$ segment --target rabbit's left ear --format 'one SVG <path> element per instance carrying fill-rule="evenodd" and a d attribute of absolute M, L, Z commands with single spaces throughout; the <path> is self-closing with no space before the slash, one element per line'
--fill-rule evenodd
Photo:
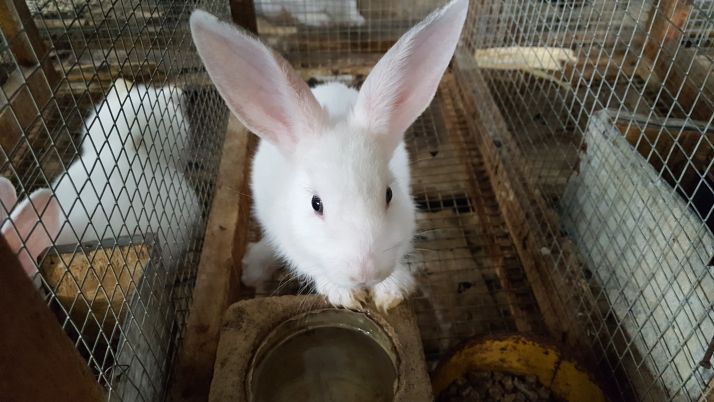
<path fill-rule="evenodd" d="M 325 113 L 305 83 L 285 60 L 249 34 L 219 20 L 209 13 L 195 9 L 190 18 L 190 26 L 194 43 L 210 77 L 231 111 L 251 131 L 274 144 L 285 154 L 291 154 L 301 137 L 317 133 L 324 123 Z"/>
<path fill-rule="evenodd" d="M 353 115 L 354 123 L 366 128 L 369 132 L 385 136 L 386 145 L 394 149 L 401 140 L 405 131 L 427 107 L 433 99 L 441 79 L 456 48 L 468 11 L 468 0 L 453 0 L 446 6 L 434 12 L 400 38 L 380 60 L 367 77 L 360 91 Z"/>

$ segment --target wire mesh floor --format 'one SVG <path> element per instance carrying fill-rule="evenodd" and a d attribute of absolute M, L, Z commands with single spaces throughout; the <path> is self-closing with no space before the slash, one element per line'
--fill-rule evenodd
<path fill-rule="evenodd" d="M 411 301 L 418 320 L 427 361 L 431 368 L 449 351 L 465 340 L 476 336 L 515 331 L 541 334 L 545 332 L 544 324 L 526 277 L 502 218 L 476 145 L 471 139 L 453 78 L 447 73 L 433 103 L 405 135 L 412 165 L 412 192 L 417 205 L 417 232 L 413 253 L 406 258 L 412 270 L 418 273 L 420 288 Z M 244 298 L 297 293 L 305 290 L 304 284 L 297 283 L 283 270 L 274 280 L 254 293 L 249 289 L 242 289 Z M 329 75 L 351 81 L 352 77 L 332 70 Z M 260 236 L 253 221 L 253 241 Z M 359 84 L 361 74 L 354 79 Z"/>

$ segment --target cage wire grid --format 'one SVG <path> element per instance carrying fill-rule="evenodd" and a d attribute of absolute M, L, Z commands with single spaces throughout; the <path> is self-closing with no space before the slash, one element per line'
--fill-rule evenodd
<path fill-rule="evenodd" d="M 0 124 L 4 129 L 0 150 L 2 175 L 13 181 L 20 201 L 37 189 L 50 187 L 60 201 L 60 235 L 41 260 L 35 282 L 70 338 L 112 400 L 161 400 L 189 307 L 205 226 L 205 217 L 212 198 L 228 111 L 206 76 L 191 41 L 187 23 L 190 12 L 198 6 L 225 18 L 229 10 L 226 2 L 133 1 L 51 0 L 15 4 L 9 11 L 16 24 L 2 29 L 2 103 L 0 107 Z M 114 80 L 120 77 L 135 83 L 124 98 Z M 32 228 L 33 233 L 53 231 L 40 222 Z M 59 242 L 66 230 L 75 244 Z M 62 193 L 76 194 L 75 200 L 64 203 Z M 22 224 L 11 220 L 9 226 L 20 231 Z M 8 214 L 19 205 L 2 205 Z M 138 83 L 152 89 L 139 91 Z"/>
<path fill-rule="evenodd" d="M 444 356 L 459 344 L 474 337 L 520 331 L 543 336 L 546 331 L 528 282 L 500 213 L 476 144 L 469 136 L 465 113 L 461 106 L 453 77 L 448 73 L 443 79 L 434 101 L 405 134 L 405 139 L 411 160 L 412 190 L 417 207 L 417 232 L 413 251 L 405 258 L 410 270 L 418 274 L 419 290 L 410 300 L 416 314 L 428 365 L 433 369 Z M 242 289 L 242 298 L 311 293 L 310 283 L 300 283 L 283 269 L 272 281 L 256 290 Z M 359 78 L 346 74 L 339 74 L 340 80 L 359 87 Z M 251 224 L 251 240 L 256 242 L 261 236 L 254 220 Z M 325 68 L 329 77 L 317 75 L 317 81 L 333 79 L 332 68 Z M 311 73 L 322 71 L 318 68 Z"/>
<path fill-rule="evenodd" d="M 565 284 L 574 281 L 581 293 L 563 290 L 558 302 L 575 307 L 563 319 L 583 332 L 590 357 L 615 385 L 615 395 L 624 400 L 698 400 L 711 380 L 712 372 L 698 365 L 714 331 L 712 310 L 713 278 L 706 266 L 712 254 L 712 155 L 711 114 L 701 113 L 712 106 L 710 80 L 712 56 L 709 46 L 714 18 L 710 1 L 494 0 L 473 1 L 454 69 L 458 91 L 476 99 L 472 105 L 487 123 L 493 111 L 477 99 L 487 93 L 505 118 L 504 135 L 493 124 L 487 133 L 497 145 L 509 177 L 544 201 L 522 204 L 531 227 L 544 240 L 541 250 Z M 261 36 L 296 64 L 307 68 L 317 65 L 337 76 L 346 64 L 373 62 L 405 29 L 425 15 L 417 5 L 398 11 L 402 4 L 373 1 L 356 2 L 366 23 L 336 27 L 311 27 L 299 22 L 258 21 Z M 289 12 L 310 19 L 309 5 L 297 6 Z M 618 147 L 610 151 L 598 138 L 606 134 Z M 687 86 L 696 93 L 694 104 L 683 102 Z M 676 47 L 663 42 L 672 35 L 681 37 Z M 421 327 L 425 345 L 429 350 L 429 328 Z M 427 277 L 425 288 L 436 287 L 439 280 Z M 425 2 L 426 9 L 432 9 L 443 2 Z M 431 108 L 415 127 L 429 120 Z M 604 165 L 610 176 L 595 173 Z M 683 21 L 681 7 L 690 6 Z M 692 74 L 698 64 L 705 73 Z M 283 1 L 284 10 L 296 3 Z M 656 37 L 656 31 L 665 32 L 662 39 Z M 515 48 L 529 47 L 525 54 Z M 621 161 L 610 157 L 616 152 Z"/>
<path fill-rule="evenodd" d="M 465 34 L 468 55 L 465 70 L 476 66 L 503 117 L 515 152 L 502 152 L 510 177 L 537 192 L 546 202 L 523 205 L 532 216 L 547 216 L 552 209 L 560 214 L 561 226 L 530 226 L 553 243 L 544 244 L 560 277 L 585 276 L 589 290 L 580 294 L 562 289 L 561 303 L 576 305 L 573 320 L 585 329 L 601 370 L 610 373 L 622 400 L 699 400 L 711 380 L 712 371 L 699 365 L 714 331 L 713 295 L 714 275 L 707 265 L 714 251 L 712 236 L 712 145 L 711 116 L 700 112 L 712 105 L 709 83 L 712 59 L 708 43 L 714 21 L 710 2 L 678 2 L 680 7 L 664 12 L 659 2 L 625 1 L 610 2 L 480 1 Z M 499 65 L 477 50 L 529 45 L 531 61 Z M 654 37 L 658 22 L 669 35 L 682 37 L 674 46 Z M 474 72 L 464 71 L 461 87 L 477 85 Z M 566 251 L 574 251 L 586 266 L 563 257 Z M 686 105 L 685 91 L 696 91 L 696 103 Z M 693 73 L 697 62 L 705 66 L 705 76 Z M 565 232 L 576 243 L 576 251 L 559 234 Z M 688 4 L 689 17 L 682 21 L 679 11 Z M 648 46 L 654 40 L 655 56 L 648 60 Z M 552 61 L 572 58 L 553 69 Z M 500 133 L 491 133 L 494 141 L 502 141 Z M 676 83 L 676 77 L 693 77 Z"/>
<path fill-rule="evenodd" d="M 536 0 L 474 1 L 454 67 L 458 90 L 476 99 L 473 106 L 487 120 L 492 111 L 477 100 L 486 92 L 493 99 L 509 133 L 490 130 L 510 177 L 544 202 L 522 203 L 532 228 L 545 240 L 541 249 L 565 284 L 574 283 L 573 289 L 560 289 L 559 301 L 574 308 L 561 318 L 580 328 L 589 357 L 614 385 L 616 395 L 623 400 L 698 400 L 712 380 L 712 371 L 698 365 L 714 332 L 712 311 L 713 277 L 707 265 L 712 253 L 712 153 L 711 114 L 701 112 L 712 106 L 710 85 L 711 60 L 712 2 Z M 259 20 L 260 34 L 303 68 L 320 65 L 335 75 L 351 69 L 338 66 L 374 62 L 387 47 L 380 39 L 395 40 L 409 26 L 424 16 L 415 9 L 372 2 L 356 2 L 364 17 L 371 11 L 375 17 L 343 29 L 309 27 L 289 21 L 281 29 Z M 438 358 L 440 349 L 428 335 L 438 332 L 433 324 L 421 327 L 428 358 Z M 654 35 L 657 30 L 682 39 L 672 48 Z M 684 102 L 686 87 L 694 87 L 694 105 Z M 411 131 L 416 133 L 434 110 L 434 105 Z M 448 258 L 430 260 L 430 267 L 448 264 Z M 460 231 L 468 238 L 476 237 L 463 229 L 470 224 L 462 222 Z M 688 16 L 682 20 L 680 6 L 689 5 Z M 599 138 L 604 136 L 616 145 L 612 150 Z M 428 203 L 439 206 L 443 199 L 435 196 Z M 513 53 L 515 47 L 530 47 L 525 53 Z M 309 16 L 308 7 L 291 12 Z M 704 74 L 693 74 L 697 65 L 703 66 Z M 413 192 L 419 202 L 420 190 L 416 184 Z M 427 278 L 424 288 L 428 292 L 433 286 Z"/>
<path fill-rule="evenodd" d="M 551 291 L 568 314 L 559 318 L 584 336 L 585 350 L 622 400 L 697 400 L 712 379 L 712 370 L 697 365 L 714 332 L 714 274 L 706 265 L 714 253 L 712 193 L 714 189 L 711 85 L 713 8 L 712 1 L 496 0 L 474 0 L 451 72 L 447 74 L 432 105 L 406 135 L 413 169 L 419 231 L 409 263 L 420 272 L 422 291 L 413 298 L 427 357 L 432 364 L 464 338 L 504 331 L 545 332 L 544 324 L 500 204 L 498 183 L 488 181 L 490 160 L 478 145 L 483 135 L 496 147 L 508 179 L 528 191 L 520 193 L 525 222 L 543 241 L 541 252 L 550 263 Z M 185 20 L 195 6 L 226 16 L 227 2 L 51 1 L 28 1 L 28 7 L 50 51 L 32 55 L 30 66 L 12 51 L 32 35 L 21 28 L 16 35 L 2 37 L 3 113 L 11 117 L 9 125 L 22 132 L 19 140 L 2 142 L 3 172 L 19 189 L 20 199 L 36 188 L 48 186 L 81 153 L 79 135 L 90 122 L 85 121 L 117 75 L 160 87 L 172 83 L 183 89 L 188 111 L 190 149 L 200 150 L 180 169 L 201 201 L 204 211 L 210 203 L 226 110 L 208 81 L 190 43 Z M 124 238 L 112 230 L 103 255 L 94 246 L 78 248 L 69 262 L 63 259 L 60 280 L 79 293 L 67 303 L 57 302 L 59 288 L 43 270 L 43 282 L 53 308 L 113 399 L 150 398 L 161 393 L 190 298 L 203 226 L 195 228 L 192 245 L 176 270 L 162 266 L 162 250 L 151 242 Z M 258 29 L 265 42 L 287 56 L 306 76 L 341 77 L 359 82 L 374 62 L 402 33 L 444 1 L 323 0 L 257 0 Z M 154 143 L 155 158 L 178 165 L 181 145 L 166 138 Z M 98 265 L 116 258 L 118 263 L 100 272 L 86 266 L 78 277 L 65 273 L 80 260 Z M 30 94 L 31 116 L 8 101 Z M 258 295 L 300 290 L 276 283 Z M 48 62 L 62 72 L 57 80 L 45 76 Z M 155 102 L 149 114 L 168 124 Z M 99 318 L 92 310 L 100 301 L 109 306 Z M 161 323 L 146 330 L 155 313 Z M 173 191 L 170 182 L 149 180 Z M 484 127 L 472 124 L 476 114 Z M 43 92 L 42 82 L 53 88 Z"/>

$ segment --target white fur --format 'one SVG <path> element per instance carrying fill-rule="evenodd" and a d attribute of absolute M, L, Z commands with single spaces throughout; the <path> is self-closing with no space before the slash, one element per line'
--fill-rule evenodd
<path fill-rule="evenodd" d="M 81 144 L 82 154 L 53 185 L 56 196 L 69 224 L 64 224 L 56 244 L 70 244 L 126 236 L 144 236 L 156 233 L 165 260 L 180 258 L 188 243 L 188 236 L 200 217 L 200 204 L 194 191 L 181 172 L 183 158 L 188 139 L 188 129 L 185 123 L 178 88 L 166 87 L 157 89 L 118 80 L 97 112 L 87 119 L 88 131 Z M 165 123 L 171 117 L 171 123 Z"/>
<path fill-rule="evenodd" d="M 328 110 L 328 118 L 331 125 L 347 119 L 350 115 L 353 107 L 358 97 L 358 92 L 352 88 L 350 88 L 343 84 L 338 82 L 328 82 L 312 88 L 312 93 L 322 108 Z"/>
<path fill-rule="evenodd" d="M 81 144 L 82 157 L 96 156 L 98 153 L 108 155 L 106 147 L 111 148 L 111 153 L 117 155 L 124 148 L 133 153 L 140 150 L 153 159 L 163 164 L 182 165 L 187 157 L 189 135 L 188 122 L 183 113 L 183 94 L 180 88 L 169 85 L 158 89 L 120 79 L 116 80 L 97 110 L 94 110 L 86 120 L 84 138 Z"/>
<path fill-rule="evenodd" d="M 195 11 L 191 18 L 191 30 L 199 53 L 212 80 L 234 114 L 250 129 L 262 138 L 254 159 L 251 182 L 255 215 L 263 230 L 264 238 L 250 248 L 243 261 L 243 282 L 253 286 L 271 276 L 276 256 L 286 260 L 296 275 L 312 280 L 317 291 L 334 304 L 352 307 L 359 305 L 368 289 L 378 307 L 388 309 L 397 304 L 414 289 L 414 278 L 401 261 L 410 250 L 415 229 L 415 209 L 410 192 L 408 156 L 403 141 L 404 132 L 430 103 L 456 46 L 466 15 L 468 0 L 455 0 L 406 33 L 379 62 L 359 92 L 338 83 L 325 84 L 310 91 L 286 62 L 255 39 L 201 11 Z M 321 216 L 312 210 L 311 198 L 319 195 L 325 208 Z M 389 186 L 394 194 L 388 206 L 385 192 Z"/>
<path fill-rule="evenodd" d="M 357 7 L 357 0 L 313 0 L 309 1 L 301 0 L 264 0 L 256 2 L 256 10 L 257 14 L 268 18 L 274 18 L 283 13 L 288 13 L 295 18 L 302 24 L 310 26 L 323 26 L 332 23 L 345 23 L 359 26 L 365 24 L 365 19 L 360 13 Z"/>

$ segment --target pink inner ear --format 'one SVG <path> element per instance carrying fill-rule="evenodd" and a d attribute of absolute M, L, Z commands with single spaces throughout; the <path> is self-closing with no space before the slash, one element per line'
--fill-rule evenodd
<path fill-rule="evenodd" d="M 231 110 L 248 129 L 285 150 L 291 150 L 301 136 L 316 131 L 324 119 L 324 113 L 307 86 L 298 76 L 285 60 L 275 54 L 256 39 L 202 11 L 196 9 L 191 17 L 191 28 L 194 41 L 208 73 L 219 92 Z"/>
<path fill-rule="evenodd" d="M 394 147 L 401 141 L 403 134 L 430 103 L 435 94 L 441 79 L 456 48 L 468 10 L 468 0 L 455 0 L 443 8 L 434 12 L 404 35 L 398 41 L 377 64 L 367 78 L 360 92 L 354 114 L 356 123 L 367 127 L 372 132 L 382 133 L 387 139 L 390 146 Z"/>

